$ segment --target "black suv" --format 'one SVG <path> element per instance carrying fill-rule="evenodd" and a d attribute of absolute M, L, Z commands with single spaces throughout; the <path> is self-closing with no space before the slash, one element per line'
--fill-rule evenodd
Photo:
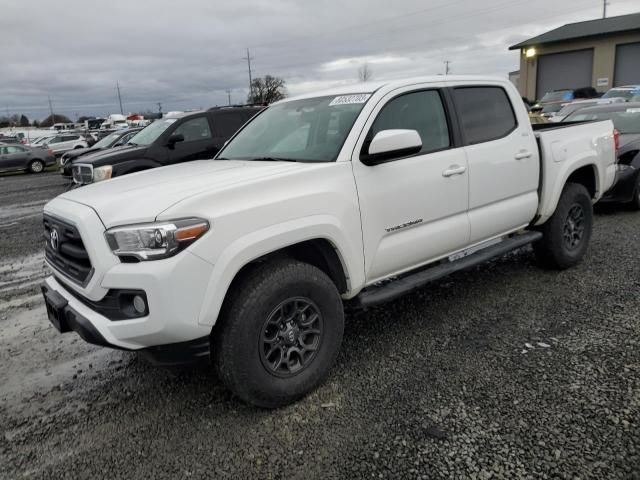
<path fill-rule="evenodd" d="M 213 158 L 231 136 L 245 123 L 264 108 L 260 106 L 234 106 L 232 107 L 217 107 L 206 111 L 183 113 L 169 116 L 154 122 L 135 135 L 125 146 L 109 149 L 82 157 L 73 162 L 73 181 L 78 184 L 88 184 L 135 172 L 182 162 Z"/>

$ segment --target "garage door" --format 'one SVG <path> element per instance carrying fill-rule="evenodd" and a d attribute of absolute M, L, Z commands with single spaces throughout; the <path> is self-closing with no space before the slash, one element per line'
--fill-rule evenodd
<path fill-rule="evenodd" d="M 616 86 L 636 84 L 640 84 L 640 41 L 639 43 L 635 43 L 619 45 L 616 48 L 616 62 L 614 84 Z"/>
<path fill-rule="evenodd" d="M 593 49 L 587 49 L 585 50 L 576 51 L 554 54 L 542 55 L 538 58 L 536 99 L 539 99 L 546 93 L 550 91 L 562 89 L 574 89 L 588 86 L 592 86 L 593 66 Z"/>

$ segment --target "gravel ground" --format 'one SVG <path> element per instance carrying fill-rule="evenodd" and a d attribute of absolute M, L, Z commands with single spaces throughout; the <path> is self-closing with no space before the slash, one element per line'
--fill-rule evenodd
<path fill-rule="evenodd" d="M 60 335 L 48 324 L 35 282 L 43 276 L 39 246 L 41 205 L 66 187 L 55 175 L 0 177 L 0 419 L 0 478 L 289 478 L 495 478 L 640 479 L 640 264 L 637 253 L 640 242 L 640 214 L 621 208 L 598 209 L 592 246 L 583 265 L 562 273 L 539 270 L 528 248 L 467 272 L 463 272 L 388 305 L 348 317 L 342 352 L 327 384 L 299 403 L 273 412 L 247 407 L 228 395 L 207 366 L 185 369 L 162 369 L 149 366 L 133 353 L 90 347 L 73 334 Z"/>

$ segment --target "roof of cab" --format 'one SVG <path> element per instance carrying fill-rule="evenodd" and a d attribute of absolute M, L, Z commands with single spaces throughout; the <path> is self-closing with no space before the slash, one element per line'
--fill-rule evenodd
<path fill-rule="evenodd" d="M 430 83 L 457 82 L 463 81 L 476 82 L 480 81 L 508 83 L 508 79 L 504 78 L 487 76 L 459 75 L 434 75 L 430 76 L 416 77 L 402 79 L 348 84 L 320 91 L 316 91 L 287 98 L 273 104 L 275 104 L 304 99 L 329 96 L 360 94 L 371 94 L 382 88 L 386 88 L 390 90 L 416 84 Z"/>

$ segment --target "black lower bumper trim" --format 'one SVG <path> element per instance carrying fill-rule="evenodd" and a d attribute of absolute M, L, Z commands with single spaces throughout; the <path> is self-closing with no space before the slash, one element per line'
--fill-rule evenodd
<path fill-rule="evenodd" d="M 41 288 L 45 301 L 48 317 L 50 321 L 59 332 L 63 333 L 73 331 L 77 333 L 82 339 L 89 343 L 97 345 L 120 349 L 122 348 L 109 343 L 105 339 L 93 325 L 90 321 L 81 315 L 69 305 L 66 299 L 56 291 L 50 288 L 46 284 L 42 284 Z"/>
<path fill-rule="evenodd" d="M 140 356 L 154 365 L 159 366 L 173 366 L 198 363 L 210 360 L 210 340 L 208 335 L 197 339 L 185 342 L 156 346 L 143 349 L 138 351 Z"/>
<path fill-rule="evenodd" d="M 59 293 L 43 283 L 41 287 L 45 302 L 49 319 L 56 329 L 62 333 L 74 331 L 84 340 L 89 343 L 120 350 L 130 350 L 110 343 L 105 339 L 89 320 L 80 314 L 68 304 L 67 300 Z M 154 365 L 159 366 L 172 366 L 197 363 L 203 361 L 207 361 L 210 357 L 210 344 L 209 335 L 191 341 L 155 346 L 132 351 L 138 352 L 141 356 Z"/>

